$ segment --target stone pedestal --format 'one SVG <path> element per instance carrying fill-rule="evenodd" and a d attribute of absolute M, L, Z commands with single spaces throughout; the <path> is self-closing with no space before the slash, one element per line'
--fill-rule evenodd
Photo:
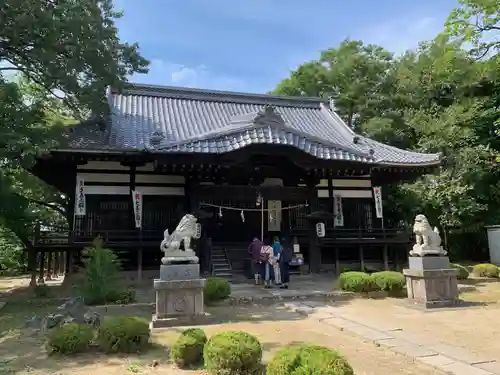
<path fill-rule="evenodd" d="M 195 264 L 199 264 L 199 259 L 193 250 L 185 250 L 187 251 L 179 250 L 174 251 L 169 251 L 165 252 L 165 256 L 161 260 L 163 265 L 184 264 L 190 263 Z"/>
<path fill-rule="evenodd" d="M 440 307 L 447 307 L 456 305 L 458 302 L 458 291 L 457 280 L 458 270 L 449 268 L 449 258 L 445 256 L 429 256 L 425 257 L 409 257 L 409 268 L 402 271 L 406 278 L 408 299 L 412 302 L 427 308 Z"/>
<path fill-rule="evenodd" d="M 197 321 L 205 315 L 204 308 L 203 292 L 206 280 L 199 277 L 199 264 L 188 263 L 184 264 L 178 264 L 173 263 L 165 265 L 161 265 L 160 272 L 160 279 L 154 279 L 156 310 L 152 320 L 152 327 L 155 328 L 175 326 Z"/>

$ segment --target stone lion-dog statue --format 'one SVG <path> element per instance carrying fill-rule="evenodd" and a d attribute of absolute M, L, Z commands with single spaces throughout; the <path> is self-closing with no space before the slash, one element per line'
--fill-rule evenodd
<path fill-rule="evenodd" d="M 196 234 L 196 229 L 197 219 L 194 215 L 190 214 L 185 214 L 182 218 L 173 233 L 170 235 L 168 229 L 165 230 L 164 235 L 164 239 L 161 243 L 160 248 L 165 253 L 169 252 L 178 251 L 182 242 L 184 243 L 184 251 L 191 251 L 190 243 L 191 245 L 191 240 Z"/>
<path fill-rule="evenodd" d="M 436 226 L 433 231 L 427 219 L 424 215 L 420 214 L 415 217 L 413 231 L 416 236 L 416 242 L 410 254 L 412 256 L 439 255 L 446 255 L 447 253 L 441 245 L 441 238 L 438 230 Z"/>

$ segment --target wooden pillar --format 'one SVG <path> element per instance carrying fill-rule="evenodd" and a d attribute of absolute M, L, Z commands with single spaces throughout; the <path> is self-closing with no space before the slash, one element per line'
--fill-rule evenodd
<path fill-rule="evenodd" d="M 42 251 L 40 254 L 39 263 L 39 273 L 38 284 L 43 284 L 45 283 L 44 279 L 45 269 L 45 252 Z"/>
<path fill-rule="evenodd" d="M 388 246 L 386 243 L 383 247 L 383 254 L 384 270 L 388 271 L 389 269 L 388 252 Z"/>
<path fill-rule="evenodd" d="M 59 266 L 60 268 L 60 259 L 59 252 L 55 252 L 54 255 L 54 259 L 53 276 L 57 279 L 60 273 Z"/>
<path fill-rule="evenodd" d="M 66 271 L 66 254 L 63 250 L 61 253 L 60 251 L 60 273 L 61 275 L 65 275 Z"/>
<path fill-rule="evenodd" d="M 137 276 L 138 282 L 141 282 L 142 280 L 142 270 L 143 252 L 142 248 L 139 248 L 137 252 L 137 265 L 138 263 L 137 272 Z"/>
<path fill-rule="evenodd" d="M 30 285 L 32 287 L 36 286 L 37 282 L 36 273 L 37 275 L 37 253 L 35 249 L 32 248 L 27 251 L 29 251 L 28 256 L 28 266 L 31 274 Z"/>
<path fill-rule="evenodd" d="M 72 273 L 72 255 L 70 250 L 66 250 L 65 255 L 66 259 L 65 260 L 65 273 L 67 274 Z"/>
<path fill-rule="evenodd" d="M 361 271 L 364 271 L 365 267 L 364 252 L 364 250 L 362 246 L 360 246 L 359 249 L 359 253 L 360 261 Z"/>
<path fill-rule="evenodd" d="M 340 267 L 339 252 L 339 248 L 337 247 L 335 247 L 335 268 L 337 277 L 340 276 Z"/>
<path fill-rule="evenodd" d="M 53 264 L 53 256 L 54 256 L 53 252 L 48 252 L 47 257 L 47 270 L 45 280 L 48 281 L 52 280 Z"/>
<path fill-rule="evenodd" d="M 308 230 L 309 238 L 309 264 L 311 273 L 319 273 L 321 268 L 321 250 L 319 246 L 318 241 L 316 230 L 316 220 L 309 220 L 309 232 Z M 318 206 L 318 192 L 316 186 L 318 182 L 314 179 L 308 182 L 309 193 L 308 195 L 309 197 L 310 213 L 316 211 Z"/>

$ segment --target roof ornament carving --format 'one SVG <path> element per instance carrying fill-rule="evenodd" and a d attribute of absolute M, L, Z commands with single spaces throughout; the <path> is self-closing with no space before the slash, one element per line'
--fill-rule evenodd
<path fill-rule="evenodd" d="M 165 136 L 163 132 L 159 131 L 155 131 L 151 133 L 150 140 L 150 144 L 154 147 L 159 146 L 161 143 L 165 138 Z"/>
<path fill-rule="evenodd" d="M 259 125 L 280 126 L 284 126 L 285 122 L 281 115 L 276 112 L 276 106 L 268 105 L 261 111 L 260 111 L 254 119 L 254 123 Z"/>

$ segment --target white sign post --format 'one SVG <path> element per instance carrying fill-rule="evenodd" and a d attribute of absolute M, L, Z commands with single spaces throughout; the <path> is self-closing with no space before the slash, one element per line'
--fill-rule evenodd
<path fill-rule="evenodd" d="M 343 227 L 344 225 L 344 218 L 343 214 L 342 197 L 339 195 L 334 195 L 334 217 L 335 215 L 334 222 L 334 227 Z"/>
<path fill-rule="evenodd" d="M 382 194 L 382 188 L 380 187 L 373 187 L 373 191 L 375 204 L 376 213 L 376 217 L 382 219 L 383 217 L 383 213 Z"/>
<path fill-rule="evenodd" d="M 82 177 L 77 177 L 76 185 L 75 200 L 75 216 L 85 216 L 86 214 L 86 202 L 84 180 Z"/>
<path fill-rule="evenodd" d="M 141 228 L 142 226 L 142 222 L 143 198 L 142 193 L 141 193 L 137 191 L 132 191 L 133 207 L 134 211 L 135 227 L 137 228 Z"/>

